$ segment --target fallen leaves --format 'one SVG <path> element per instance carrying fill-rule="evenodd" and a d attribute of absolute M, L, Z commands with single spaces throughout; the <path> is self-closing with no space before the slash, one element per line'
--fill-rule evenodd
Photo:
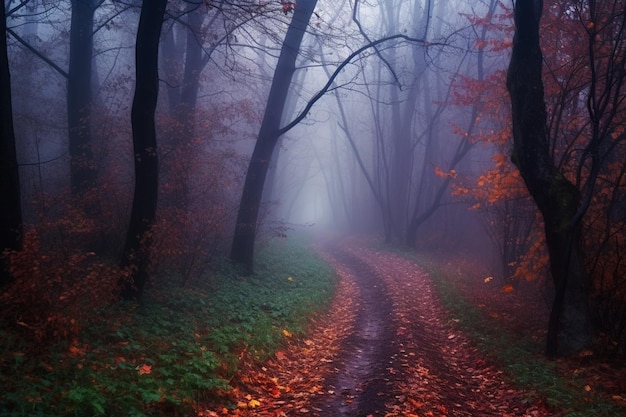
<path fill-rule="evenodd" d="M 137 370 L 139 375 L 144 375 L 151 374 L 152 370 L 152 365 L 148 364 L 143 364 L 139 366 L 138 365 Z"/>
<path fill-rule="evenodd" d="M 68 349 L 70 356 L 76 357 L 83 356 L 86 354 L 88 346 L 86 345 L 79 346 L 78 342 L 75 339 L 70 345 Z"/>
<path fill-rule="evenodd" d="M 502 289 L 502 292 L 506 293 L 510 293 L 514 291 L 514 287 L 512 285 L 508 284 L 509 285 L 505 285 Z"/>
<path fill-rule="evenodd" d="M 386 417 L 443 417 L 460 415 L 495 415 L 506 417 L 531 415 L 540 417 L 547 414 L 542 410 L 524 403 L 523 395 L 507 386 L 501 379 L 500 373 L 486 362 L 470 344 L 466 336 L 454 328 L 454 323 L 447 318 L 432 290 L 428 275 L 412 262 L 397 256 L 362 247 L 358 248 L 345 246 L 341 249 L 348 250 L 369 266 L 370 271 L 383 281 L 393 301 L 393 314 L 388 325 L 393 327 L 394 340 L 389 352 L 396 352 L 383 377 L 388 383 L 388 392 L 396 393 L 383 412 Z M 351 334 L 358 309 L 358 303 L 374 303 L 378 300 L 355 300 L 357 277 L 341 264 L 329 257 L 340 278 L 338 293 L 328 314 L 313 321 L 307 339 L 296 338 L 286 329 L 281 330 L 285 338 L 286 347 L 276 352 L 272 358 L 261 366 L 245 360 L 240 372 L 232 381 L 233 389 L 229 395 L 237 408 L 232 410 L 218 409 L 203 415 L 276 417 L 301 415 L 324 416 L 324 412 L 315 406 L 321 399 L 340 395 L 346 403 L 358 400 L 358 393 L 346 395 L 338 388 L 328 387 L 326 381 L 340 366 L 339 354 L 342 343 Z M 493 277 L 486 277 L 483 282 L 489 283 Z"/>
<path fill-rule="evenodd" d="M 324 388 L 325 379 L 335 371 L 334 364 L 344 338 L 350 334 L 356 311 L 351 297 L 355 292 L 354 278 L 342 270 L 341 265 L 336 265 L 340 279 L 335 299 L 327 313 L 312 319 L 306 339 L 297 338 L 288 329 L 281 329 L 286 345 L 284 349 L 277 351 L 271 359 L 261 365 L 247 357 L 242 360 L 241 371 L 230 381 L 233 388 L 228 394 L 231 402 L 237 406 L 233 409 L 218 408 L 212 409 L 208 406 L 201 406 L 198 415 L 209 416 L 240 416 L 281 417 L 289 415 L 316 415 L 310 400 L 321 395 L 330 395 Z"/>
<path fill-rule="evenodd" d="M 501 374 L 480 356 L 464 334 L 456 330 L 452 321 L 445 320 L 446 316 L 432 289 L 428 275 L 411 261 L 392 254 L 379 252 L 362 246 L 351 251 L 370 267 L 384 282 L 393 300 L 395 317 L 393 321 L 396 328 L 394 343 L 402 347 L 397 358 L 401 365 L 394 368 L 402 373 L 392 389 L 396 392 L 395 402 L 387 404 L 387 416 L 430 416 L 434 417 L 476 415 L 523 416 L 533 407 L 524 403 L 524 395 L 512 389 L 501 380 Z M 494 278 L 488 276 L 483 282 L 488 283 Z M 539 410 L 539 416 L 547 415 Z"/>

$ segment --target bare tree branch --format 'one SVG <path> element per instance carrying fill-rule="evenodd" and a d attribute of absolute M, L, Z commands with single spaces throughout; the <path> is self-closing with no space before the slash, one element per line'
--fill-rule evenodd
<path fill-rule="evenodd" d="M 61 75 L 66 79 L 69 77 L 68 73 L 61 68 L 56 64 L 36 49 L 26 41 L 17 34 L 11 29 L 7 27 L 7 32 L 13 37 L 20 43 L 33 53 L 39 58 L 49 65 Z"/>
<path fill-rule="evenodd" d="M 354 58 L 370 48 L 374 48 L 378 45 L 392 40 L 399 39 L 409 42 L 419 43 L 425 46 L 429 45 L 424 39 L 413 38 L 406 35 L 397 34 L 373 41 L 359 48 L 348 56 L 334 71 L 327 82 L 307 103 L 304 109 L 289 123 L 280 129 L 277 134 L 281 135 L 284 134 L 293 128 L 305 118 L 315 103 L 321 99 L 329 90 L 337 77 L 341 72 Z"/>

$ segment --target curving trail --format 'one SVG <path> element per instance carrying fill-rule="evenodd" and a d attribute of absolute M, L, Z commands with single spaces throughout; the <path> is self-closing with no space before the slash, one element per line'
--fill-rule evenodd
<path fill-rule="evenodd" d="M 396 255 L 374 249 L 358 241 L 347 240 L 317 249 L 319 253 L 334 266 L 339 277 L 338 293 L 328 314 L 314 322 L 308 339 L 291 343 L 288 349 L 280 352 L 259 371 L 251 366 L 243 375 L 242 388 L 238 393 L 244 402 L 247 398 L 262 398 L 261 405 L 252 410 L 236 410 L 235 415 L 284 417 L 289 416 L 352 417 L 391 416 L 458 416 L 539 417 L 548 415 L 542 404 L 530 404 L 526 393 L 515 390 L 504 382 L 501 372 L 481 356 L 465 335 L 454 328 L 454 319 L 449 319 L 432 290 L 429 276 L 415 263 Z"/>
<path fill-rule="evenodd" d="M 372 273 L 369 266 L 358 257 L 335 247 L 329 252 L 335 261 L 350 269 L 356 280 L 357 319 L 351 333 L 343 343 L 342 352 L 332 376 L 328 378 L 325 391 L 331 395 L 320 396 L 314 408 L 321 411 L 321 415 L 336 416 L 361 416 L 385 414 L 386 404 L 393 400 L 395 379 L 390 370 L 394 368 L 399 351 L 394 340 L 397 331 L 393 318 L 393 304 L 385 283 Z"/>
<path fill-rule="evenodd" d="M 331 405 L 320 416 L 432 415 L 441 416 L 539 416 L 541 408 L 527 404 L 526 395 L 507 386 L 501 376 L 501 372 L 489 364 L 470 344 L 466 336 L 454 329 L 433 293 L 428 275 L 413 262 L 396 255 L 345 242 L 342 250 L 325 250 L 325 255 L 331 262 L 351 269 L 359 289 L 358 299 L 361 304 L 370 307 L 364 309 L 365 314 L 358 314 L 355 334 L 372 323 L 387 323 L 380 333 L 381 337 L 369 341 L 370 355 L 362 355 L 350 348 L 349 338 L 342 359 L 343 367 L 338 367 L 337 374 L 327 384 L 332 388 L 335 380 L 343 382 L 351 373 L 351 364 L 356 361 L 362 369 L 354 398 L 338 398 L 335 391 L 334 400 L 322 399 L 319 403 Z M 347 413 L 342 413 L 349 401 L 353 404 Z M 391 302 L 391 315 L 388 306 Z"/>

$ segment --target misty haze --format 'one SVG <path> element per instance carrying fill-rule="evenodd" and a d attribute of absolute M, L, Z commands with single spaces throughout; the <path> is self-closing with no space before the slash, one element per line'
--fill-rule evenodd
<path fill-rule="evenodd" d="M 623 1 L 457 0 L 3 0 L 0 55 L 0 416 L 356 416 L 626 416 L 626 6 Z"/>

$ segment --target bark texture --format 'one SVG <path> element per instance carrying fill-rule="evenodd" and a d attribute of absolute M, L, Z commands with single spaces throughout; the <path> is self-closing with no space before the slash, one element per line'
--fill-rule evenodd
<path fill-rule="evenodd" d="M 517 0 L 515 8 L 515 21 L 516 29 L 511 60 L 509 65 L 507 83 L 512 105 L 513 141 L 512 161 L 518 167 L 528 189 L 543 216 L 545 226 L 545 235 L 550 257 L 550 266 L 555 292 L 548 329 L 546 353 L 549 357 L 576 352 L 589 345 L 593 337 L 592 327 L 588 304 L 588 285 L 581 252 L 581 220 L 575 220 L 580 198 L 579 190 L 558 171 L 549 151 L 546 111 L 542 75 L 542 54 L 540 46 L 539 26 L 543 5 L 543 0 Z"/>

